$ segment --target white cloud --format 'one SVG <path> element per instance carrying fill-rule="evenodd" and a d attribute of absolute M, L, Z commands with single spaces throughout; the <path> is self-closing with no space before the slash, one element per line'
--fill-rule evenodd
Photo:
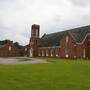
<path fill-rule="evenodd" d="M 84 7 L 90 6 L 90 0 L 69 0 L 73 3 L 71 4 L 78 5 L 83 7 L 86 6 Z"/>
<path fill-rule="evenodd" d="M 57 31 L 59 31 L 75 27 L 79 26 L 86 25 L 90 24 L 90 11 L 89 0 L 0 0 L 0 34 L 0 40 L 8 38 L 15 41 L 19 41 L 22 44 L 28 44 L 30 38 L 30 34 L 31 26 L 33 23 L 40 24 L 41 26 L 41 35 L 45 33 L 49 33 Z M 89 2 L 86 2 L 87 1 Z"/>

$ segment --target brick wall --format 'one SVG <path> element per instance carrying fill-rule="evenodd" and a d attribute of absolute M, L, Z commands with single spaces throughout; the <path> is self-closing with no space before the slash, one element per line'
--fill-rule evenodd
<path fill-rule="evenodd" d="M 67 33 L 60 42 L 60 45 L 56 47 L 38 47 L 38 56 L 49 57 L 53 57 L 68 58 L 77 59 L 80 58 L 78 59 L 86 58 L 84 59 L 90 58 L 90 35 L 87 36 L 86 40 L 82 43 L 77 43 L 71 35 Z"/>
<path fill-rule="evenodd" d="M 17 48 L 12 44 L 7 44 L 1 47 L 0 48 L 0 57 L 11 57 L 20 56 L 20 50 Z"/>

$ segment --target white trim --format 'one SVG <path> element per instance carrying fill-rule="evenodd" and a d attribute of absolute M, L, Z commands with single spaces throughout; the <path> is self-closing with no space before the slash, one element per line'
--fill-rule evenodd
<path fill-rule="evenodd" d="M 90 36 L 90 33 L 86 34 L 86 35 L 84 39 L 81 43 L 76 42 L 76 44 L 83 44 L 86 39 L 89 34 Z M 76 40 L 73 35 L 69 32 L 68 32 L 72 37 L 75 41 L 76 41 Z"/>
<path fill-rule="evenodd" d="M 86 35 L 84 39 L 81 43 L 79 43 L 75 42 L 78 44 L 83 44 L 86 39 L 89 34 L 90 36 L 90 33 L 86 34 Z"/>
<path fill-rule="evenodd" d="M 76 39 L 74 37 L 71 33 L 72 32 L 68 32 L 71 36 L 74 41 L 76 42 Z"/>

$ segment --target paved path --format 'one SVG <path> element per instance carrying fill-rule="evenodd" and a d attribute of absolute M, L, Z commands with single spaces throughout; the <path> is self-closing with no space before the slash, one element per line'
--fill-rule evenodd
<path fill-rule="evenodd" d="M 28 60 L 26 61 L 20 60 L 16 58 L 0 58 L 0 64 L 29 64 L 42 63 L 47 63 L 47 61 L 42 59 L 34 58 L 29 58 L 32 60 Z"/>

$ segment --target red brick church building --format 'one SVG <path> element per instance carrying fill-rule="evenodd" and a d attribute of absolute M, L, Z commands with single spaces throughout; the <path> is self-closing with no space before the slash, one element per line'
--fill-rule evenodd
<path fill-rule="evenodd" d="M 60 32 L 53 33 L 49 34 L 44 34 L 40 39 L 40 26 L 38 25 L 34 25 L 36 24 L 32 25 L 31 29 L 31 33 L 30 44 L 29 42 L 30 46 L 29 55 L 32 57 L 38 57 L 36 56 L 43 57 L 53 57 L 66 58 L 79 59 L 77 58 L 83 59 L 81 58 L 86 59 L 90 59 L 90 26 L 86 26 L 73 29 Z"/>

